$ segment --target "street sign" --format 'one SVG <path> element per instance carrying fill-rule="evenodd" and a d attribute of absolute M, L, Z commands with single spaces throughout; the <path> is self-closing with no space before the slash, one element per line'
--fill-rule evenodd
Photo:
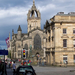
<path fill-rule="evenodd" d="M 8 50 L 0 50 L 0 55 L 8 55 Z"/>

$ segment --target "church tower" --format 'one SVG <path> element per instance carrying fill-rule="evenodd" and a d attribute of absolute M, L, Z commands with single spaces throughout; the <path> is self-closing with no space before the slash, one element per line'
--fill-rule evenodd
<path fill-rule="evenodd" d="M 40 21 L 41 19 L 41 15 L 39 11 L 39 9 L 38 11 L 35 5 L 35 1 L 33 0 L 33 4 L 31 8 L 31 10 L 29 10 L 27 16 L 28 28 L 28 32 L 29 32 L 34 29 L 38 28 L 42 28 L 39 26 L 41 25 Z"/>

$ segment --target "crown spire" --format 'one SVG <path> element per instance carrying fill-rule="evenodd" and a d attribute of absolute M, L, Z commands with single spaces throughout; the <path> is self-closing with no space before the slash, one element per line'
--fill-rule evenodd
<path fill-rule="evenodd" d="M 35 0 L 33 0 L 33 7 L 35 4 Z"/>

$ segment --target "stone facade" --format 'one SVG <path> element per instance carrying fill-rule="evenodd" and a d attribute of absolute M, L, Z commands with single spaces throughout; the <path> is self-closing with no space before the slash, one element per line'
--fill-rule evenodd
<path fill-rule="evenodd" d="M 67 14 L 64 14 L 64 12 L 60 12 L 58 13 L 48 21 L 47 19 L 45 26 L 44 27 L 44 28 L 46 32 L 47 37 L 46 38 L 46 55 L 47 63 L 50 64 L 58 64 L 58 66 L 61 62 L 63 66 L 66 60 L 68 63 L 68 65 L 73 65 L 75 62 L 75 12 L 71 12 Z"/>
<path fill-rule="evenodd" d="M 12 30 L 12 34 L 11 47 L 11 58 L 16 59 L 14 58 L 19 59 L 23 58 L 22 57 L 22 52 L 23 48 L 27 50 L 26 57 L 27 57 L 31 56 L 32 58 L 32 56 L 37 57 L 37 54 L 41 55 L 40 56 L 40 58 L 45 57 L 45 52 L 44 47 L 46 43 L 45 39 L 46 41 L 46 35 L 44 31 L 45 30 L 43 30 L 39 27 L 42 27 L 40 25 L 41 19 L 41 15 L 39 11 L 40 10 L 37 10 L 35 5 L 35 1 L 33 0 L 33 4 L 31 10 L 29 10 L 27 15 L 28 29 L 28 33 L 24 34 L 26 33 L 22 33 L 22 28 L 21 30 L 20 24 L 17 31 L 17 34 L 14 33 L 14 30 Z M 30 53 L 30 49 L 31 47 L 31 51 Z M 31 52 L 31 55 L 30 54 Z"/>

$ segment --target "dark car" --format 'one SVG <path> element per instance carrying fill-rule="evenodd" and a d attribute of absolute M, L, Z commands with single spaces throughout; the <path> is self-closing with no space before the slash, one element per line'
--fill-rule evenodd
<path fill-rule="evenodd" d="M 16 75 L 36 75 L 35 71 L 32 66 L 26 66 L 28 65 L 24 66 L 19 66 L 16 70 Z"/>

